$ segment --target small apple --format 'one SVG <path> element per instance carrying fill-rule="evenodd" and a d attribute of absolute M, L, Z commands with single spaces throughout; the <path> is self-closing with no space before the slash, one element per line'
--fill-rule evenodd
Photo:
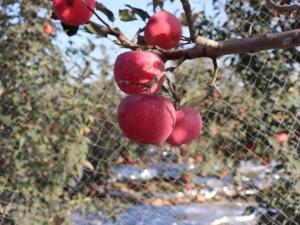
<path fill-rule="evenodd" d="M 162 85 L 165 77 L 158 78 L 158 81 L 152 85 L 151 85 L 156 76 L 160 75 L 164 70 L 164 64 L 160 57 L 154 53 L 143 51 L 131 51 L 120 54 L 116 59 L 114 67 L 114 77 L 117 84 L 122 91 L 128 94 L 150 93 L 154 93 L 158 91 Z M 149 89 L 144 86 L 138 84 L 148 84 L 152 86 Z"/>
<path fill-rule="evenodd" d="M 196 157 L 195 155 L 195 160 L 198 162 L 202 162 L 203 161 L 203 157 L 199 155 L 197 155 Z"/>
<path fill-rule="evenodd" d="M 130 95 L 124 98 L 119 105 L 117 114 L 119 125 L 125 136 L 129 139 L 133 141 L 138 143 L 151 144 L 160 144 L 164 142 L 170 135 L 174 127 L 175 123 L 175 109 L 172 103 L 166 98 L 162 96 L 150 94 L 141 94 L 139 95 Z"/>
<path fill-rule="evenodd" d="M 199 113 L 196 109 L 192 108 L 187 108 L 180 110 L 176 111 L 176 118 L 175 127 L 172 133 L 168 139 L 167 138 L 167 143 L 171 144 L 173 146 L 177 146 L 188 143 L 192 141 L 197 138 L 200 133 L 202 126 L 202 119 Z"/>
<path fill-rule="evenodd" d="M 54 29 L 52 25 L 49 23 L 45 23 L 44 26 L 44 33 L 49 34 L 47 35 L 52 35 L 54 33 Z"/>
<path fill-rule="evenodd" d="M 244 146 L 248 152 L 256 153 L 256 149 L 254 145 L 253 147 L 253 145 L 248 143 L 249 144 L 247 144 Z"/>
<path fill-rule="evenodd" d="M 182 34 L 182 28 L 179 20 L 172 14 L 166 11 L 160 11 L 151 17 L 146 25 L 144 33 L 146 43 L 150 45 L 156 45 L 160 47 L 161 48 L 168 50 L 176 47 L 178 44 L 181 38 Z"/>
<path fill-rule="evenodd" d="M 276 10 L 274 12 L 274 16 L 276 17 L 280 17 L 280 11 Z"/>
<path fill-rule="evenodd" d="M 185 174 L 181 174 L 183 175 L 181 176 L 183 181 L 186 183 L 188 183 L 190 179 L 191 178 L 189 174 L 183 173 Z"/>
<path fill-rule="evenodd" d="M 218 91 L 214 90 L 213 89 L 212 95 L 213 101 L 217 101 L 218 99 L 221 95 Z"/>
<path fill-rule="evenodd" d="M 185 188 L 190 191 L 191 190 L 193 190 L 194 186 L 194 184 L 192 183 L 187 183 L 186 185 L 185 183 Z"/>
<path fill-rule="evenodd" d="M 240 107 L 239 110 L 239 112 L 238 112 L 240 116 L 244 116 L 246 113 L 246 109 L 244 107 Z"/>
<path fill-rule="evenodd" d="M 270 157 L 269 153 L 266 153 L 263 157 L 263 159 L 262 164 L 266 166 L 267 165 L 270 163 Z"/>
<path fill-rule="evenodd" d="M 96 5 L 95 0 L 53 0 L 53 6 L 54 14 L 65 24 L 72 26 L 78 26 L 84 24 L 89 21 L 93 14 L 92 10 L 94 10 Z"/>
<path fill-rule="evenodd" d="M 282 132 L 282 133 L 277 134 L 275 135 L 275 139 L 280 146 L 281 144 L 281 146 L 287 143 L 289 139 L 289 137 L 287 133 Z"/>

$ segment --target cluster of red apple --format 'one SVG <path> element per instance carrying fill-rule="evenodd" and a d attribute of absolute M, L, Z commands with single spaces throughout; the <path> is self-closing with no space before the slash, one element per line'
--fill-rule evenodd
<path fill-rule="evenodd" d="M 163 60 L 157 55 L 150 51 L 135 51 L 125 52 L 117 57 L 114 68 L 114 75 L 116 83 L 122 91 L 130 95 L 123 99 L 118 108 L 118 121 L 121 129 L 126 136 L 131 140 L 138 143 L 153 144 L 160 144 L 166 142 L 172 145 L 180 145 L 190 142 L 198 137 L 202 127 L 202 120 L 198 111 L 193 108 L 185 108 L 176 111 L 171 101 L 167 98 L 157 94 L 161 87 L 164 81 L 164 76 L 161 76 L 165 69 Z M 168 50 L 176 47 L 181 39 L 182 33 L 181 25 L 177 18 L 171 13 L 164 11 L 160 11 L 150 18 L 145 28 L 144 33 L 145 41 L 150 45 L 156 46 Z M 73 26 L 78 26 L 88 22 L 92 15 L 96 5 L 95 0 L 53 0 L 53 9 L 56 16 L 65 24 Z M 150 83 L 152 87 L 147 87 Z"/>
<path fill-rule="evenodd" d="M 131 140 L 138 143 L 153 144 L 160 144 L 166 142 L 174 146 L 180 145 L 190 142 L 198 137 L 202 127 L 202 120 L 198 111 L 193 108 L 185 108 L 176 111 L 171 101 L 167 98 L 158 94 L 157 93 L 161 87 L 164 81 L 164 76 L 160 76 L 164 71 L 164 62 L 159 56 L 151 52 L 145 51 L 131 51 L 120 54 L 115 61 L 114 72 L 115 81 L 121 90 L 129 95 L 122 100 L 118 108 L 118 113 L 117 113 L 119 125 L 124 134 Z M 182 32 L 181 25 L 177 18 L 171 13 L 164 11 L 160 11 L 150 18 L 145 28 L 144 33 L 145 40 L 147 44 L 157 46 L 166 50 L 171 49 L 177 46 L 181 38 Z M 152 85 L 147 87 L 147 83 Z M 155 79 L 156 83 L 152 84 Z"/>

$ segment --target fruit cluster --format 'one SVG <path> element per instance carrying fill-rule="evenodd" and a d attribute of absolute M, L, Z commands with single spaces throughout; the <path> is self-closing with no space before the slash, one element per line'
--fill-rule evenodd
<path fill-rule="evenodd" d="M 186 108 L 176 111 L 171 101 L 165 97 L 157 94 L 165 80 L 163 75 L 165 68 L 163 60 L 157 55 L 151 52 L 135 50 L 135 51 L 125 52 L 117 57 L 114 68 L 114 77 L 117 84 L 122 91 L 130 95 L 123 99 L 118 108 L 118 119 L 119 125 L 124 134 L 131 140 L 138 143 L 153 144 L 160 144 L 166 142 L 175 146 L 190 142 L 199 136 L 202 126 L 202 120 L 200 115 L 196 109 L 190 108 Z M 181 39 L 182 33 L 181 25 L 177 18 L 171 13 L 164 11 L 160 11 L 150 18 L 145 28 L 144 33 L 145 40 L 148 45 L 157 46 L 163 49 L 168 50 L 176 47 Z M 78 26 L 88 22 L 92 15 L 96 5 L 95 0 L 53 0 L 53 9 L 55 14 L 64 24 L 72 26 Z"/>
<path fill-rule="evenodd" d="M 166 142 L 174 146 L 176 146 L 190 142 L 198 137 L 202 127 L 202 120 L 198 111 L 193 108 L 185 108 L 176 111 L 171 101 L 167 98 L 157 93 L 160 89 L 164 81 L 164 62 L 159 56 L 151 52 L 136 50 L 120 54 L 115 61 L 114 70 L 114 77 L 117 84 L 122 91 L 129 95 L 122 100 L 118 108 L 117 114 L 119 125 L 126 137 L 135 142 L 149 144 L 160 144 Z M 147 44 L 154 45 L 167 50 L 177 46 L 181 38 L 182 32 L 180 23 L 174 15 L 165 11 L 160 11 L 151 17 L 146 25 L 144 33 Z"/>

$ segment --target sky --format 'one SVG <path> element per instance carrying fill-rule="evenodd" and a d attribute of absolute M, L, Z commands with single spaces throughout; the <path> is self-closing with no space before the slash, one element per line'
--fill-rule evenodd
<path fill-rule="evenodd" d="M 140 8 L 146 11 L 151 15 L 153 14 L 152 5 L 149 6 L 150 0 L 101 0 L 102 5 L 103 4 L 114 13 L 116 19 L 114 23 L 110 23 L 104 15 L 100 13 L 101 17 L 107 21 L 111 26 L 115 27 L 119 27 L 123 32 L 129 39 L 133 38 L 139 28 L 145 27 L 145 22 L 138 17 L 138 20 L 128 22 L 124 22 L 120 20 L 118 15 L 119 9 L 126 9 L 125 3 L 135 7 Z M 97 46 L 103 45 L 107 47 L 111 63 L 113 63 L 116 57 L 121 53 L 129 50 L 122 49 L 114 44 L 112 41 L 106 38 L 100 38 L 82 31 L 78 32 L 80 34 L 70 37 L 63 33 L 65 32 L 60 32 L 62 28 L 59 21 L 55 21 L 55 25 L 58 30 L 57 34 L 53 42 L 58 45 L 63 51 L 69 46 L 69 41 L 72 41 L 74 48 L 74 46 L 79 48 L 83 46 L 87 43 L 87 39 L 91 40 Z M 201 11 L 204 9 L 207 15 L 213 16 L 212 0 L 190 0 L 191 6 L 193 11 Z M 175 0 L 173 3 L 166 1 L 164 9 L 178 16 L 183 12 L 182 6 L 179 0 Z M 99 48 L 92 53 L 93 57 L 99 59 L 106 57 Z M 71 67 L 72 65 L 72 60 L 80 61 L 80 58 L 76 57 L 72 59 L 68 58 Z M 187 28 L 183 28 L 183 35 L 189 36 Z M 96 22 L 99 22 L 95 16 L 91 19 Z M 111 39 L 115 39 L 112 36 Z M 96 65 L 92 66 L 95 67 Z"/>

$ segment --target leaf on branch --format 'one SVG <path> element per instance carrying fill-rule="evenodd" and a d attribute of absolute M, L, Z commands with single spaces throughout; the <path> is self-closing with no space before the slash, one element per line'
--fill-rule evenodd
<path fill-rule="evenodd" d="M 107 32 L 106 27 L 93 23 L 90 23 L 86 25 L 85 24 L 84 29 L 85 31 L 91 34 L 94 34 L 100 37 L 107 37 Z"/>
<path fill-rule="evenodd" d="M 120 20 L 125 21 L 130 21 L 137 20 L 137 19 L 135 15 L 132 10 L 124 9 L 120 10 L 119 9 L 119 14 Z"/>
<path fill-rule="evenodd" d="M 149 17 L 150 19 L 150 15 L 145 11 L 141 9 L 133 7 L 127 4 L 125 6 L 131 9 L 133 13 L 137 15 L 144 21 L 146 21 Z"/>
<path fill-rule="evenodd" d="M 155 11 L 157 7 L 160 7 L 161 11 L 163 8 L 164 4 L 164 0 L 153 0 L 153 8 Z"/>
<path fill-rule="evenodd" d="M 51 17 L 51 19 L 55 20 L 59 20 L 59 18 L 54 14 L 56 13 L 52 12 Z"/>
<path fill-rule="evenodd" d="M 113 12 L 111 11 L 107 8 L 101 3 L 98 3 L 97 1 L 96 5 L 96 9 L 100 11 L 107 16 L 108 19 L 112 22 L 116 21 L 115 20 L 115 18 Z"/>
<path fill-rule="evenodd" d="M 79 28 L 79 26 L 72 26 L 65 24 L 61 22 L 61 24 L 65 32 L 68 36 L 72 36 L 76 34 Z"/>

